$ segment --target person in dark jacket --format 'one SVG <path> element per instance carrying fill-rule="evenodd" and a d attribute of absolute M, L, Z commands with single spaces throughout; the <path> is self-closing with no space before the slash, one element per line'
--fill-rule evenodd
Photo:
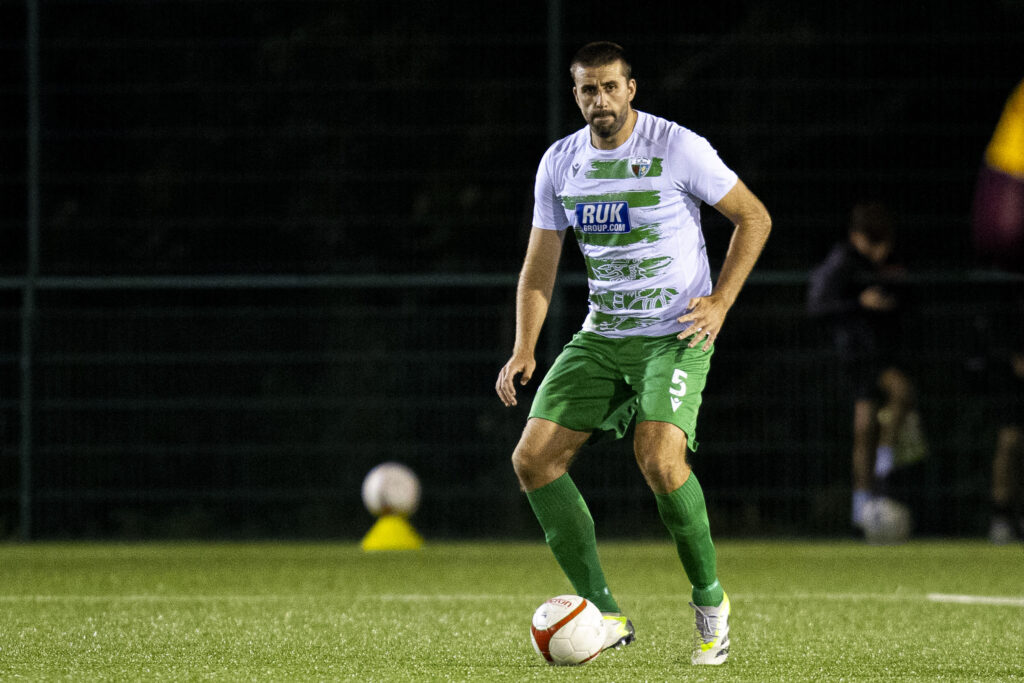
<path fill-rule="evenodd" d="M 915 385 L 898 361 L 901 300 L 899 285 L 900 269 L 889 264 L 894 242 L 894 220 L 886 207 L 877 203 L 861 203 L 852 208 L 847 239 L 835 245 L 824 261 L 812 270 L 808 293 L 808 312 L 828 323 L 832 332 L 836 354 L 853 400 L 852 486 L 853 490 L 851 521 L 855 527 L 864 528 L 866 510 L 875 497 L 885 493 L 885 482 L 894 468 L 920 461 L 928 453 L 915 407 Z"/>
<path fill-rule="evenodd" d="M 992 477 L 990 495 L 992 508 L 989 531 L 989 540 L 996 544 L 1024 541 L 1024 344 L 1006 358 L 998 358 L 993 364 L 996 377 L 992 387 L 993 395 L 1000 398 L 993 410 L 998 429 L 992 464 Z"/>

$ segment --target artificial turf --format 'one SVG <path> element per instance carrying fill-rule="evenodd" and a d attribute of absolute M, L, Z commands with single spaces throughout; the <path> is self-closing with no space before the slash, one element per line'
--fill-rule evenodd
<path fill-rule="evenodd" d="M 731 656 L 722 668 L 696 668 L 689 663 L 693 624 L 688 585 L 670 543 L 603 542 L 600 549 L 612 590 L 638 630 L 635 644 L 605 654 L 583 667 L 550 668 L 531 649 L 528 632 L 532 611 L 549 596 L 572 591 L 542 543 L 429 543 L 419 551 L 365 553 L 352 543 L 158 544 L 0 544 L 0 680 L 162 680 L 285 681 L 308 680 L 415 681 L 449 680 L 742 681 L 859 680 L 1024 680 L 1024 549 L 1020 546 L 994 547 L 979 541 L 915 542 L 889 548 L 851 542 L 718 541 L 720 577 L 733 603 Z"/>

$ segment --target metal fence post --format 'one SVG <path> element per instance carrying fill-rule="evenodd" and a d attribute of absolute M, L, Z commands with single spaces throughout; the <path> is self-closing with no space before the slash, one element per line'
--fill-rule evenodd
<path fill-rule="evenodd" d="M 30 540 L 32 535 L 33 375 L 33 349 L 36 307 L 36 282 L 39 272 L 40 176 L 40 110 L 39 17 L 39 0 L 26 0 L 27 136 L 26 198 L 27 204 L 27 257 L 21 311 L 20 381 L 21 385 L 20 418 L 19 498 L 20 520 L 20 536 L 22 540 Z"/>
<path fill-rule="evenodd" d="M 547 97 L 548 101 L 547 116 L 547 142 L 552 143 L 560 136 L 564 90 L 560 85 L 563 81 L 561 75 L 562 63 L 561 18 L 562 13 L 561 0 L 549 0 L 548 7 Z M 556 280 L 552 293 L 549 308 L 545 349 L 548 363 L 552 363 L 560 351 L 563 343 L 561 331 L 564 315 L 564 298 L 563 289 Z"/>

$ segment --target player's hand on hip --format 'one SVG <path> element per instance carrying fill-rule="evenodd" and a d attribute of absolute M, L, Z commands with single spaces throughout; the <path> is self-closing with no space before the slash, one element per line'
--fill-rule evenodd
<path fill-rule="evenodd" d="M 727 305 L 712 294 L 704 297 L 696 297 L 689 300 L 687 312 L 676 320 L 681 323 L 691 323 L 684 331 L 677 335 L 678 339 L 683 340 L 693 335 L 687 346 L 693 348 L 703 343 L 702 350 L 708 351 L 714 343 L 720 331 L 728 309 Z"/>
<path fill-rule="evenodd" d="M 496 384 L 496 392 L 505 406 L 510 407 L 517 405 L 515 384 L 514 380 L 516 376 L 520 376 L 519 385 L 524 385 L 529 382 L 536 367 L 534 356 L 523 356 L 513 355 L 500 371 Z"/>

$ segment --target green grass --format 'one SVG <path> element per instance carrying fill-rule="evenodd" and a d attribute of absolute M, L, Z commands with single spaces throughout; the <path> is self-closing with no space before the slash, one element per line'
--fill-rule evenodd
<path fill-rule="evenodd" d="M 1024 680 L 1024 551 L 1019 547 L 993 547 L 981 542 L 919 542 L 897 547 L 871 547 L 855 543 L 753 542 L 724 541 L 718 543 L 720 576 L 733 602 L 731 660 L 721 668 L 694 668 L 688 661 L 693 621 L 685 578 L 669 543 L 602 543 L 601 550 L 613 591 L 637 627 L 637 643 L 579 668 L 550 668 L 533 653 L 527 633 L 532 612 L 546 597 L 571 591 L 543 544 L 430 543 L 421 551 L 365 554 L 353 544 L 49 544 L 0 546 L 0 680 L 344 680 L 385 681 L 476 680 L 712 681 L 951 680 Z M 961 594 L 1015 598 L 1000 605 L 936 602 L 929 594 Z"/>

